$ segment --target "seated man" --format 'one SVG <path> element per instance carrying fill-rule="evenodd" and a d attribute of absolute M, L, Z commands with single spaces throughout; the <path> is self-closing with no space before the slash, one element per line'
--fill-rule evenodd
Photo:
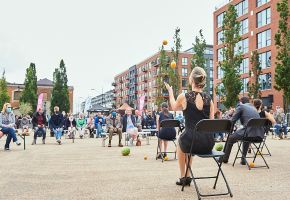
<path fill-rule="evenodd" d="M 123 116 L 122 123 L 122 131 L 128 133 L 128 134 L 131 138 L 131 144 L 133 144 L 133 142 L 137 137 L 138 132 L 138 128 L 136 126 L 136 119 L 132 114 L 132 110 L 130 109 L 128 109 L 124 112 L 127 113 Z"/>
<path fill-rule="evenodd" d="M 36 144 L 37 137 L 38 132 L 41 132 L 42 134 L 42 143 L 45 144 L 46 132 L 46 131 L 45 127 L 47 122 L 46 117 L 41 107 L 40 109 L 39 107 L 38 111 L 33 114 L 32 122 L 34 131 L 34 139 L 32 143 L 32 145 Z"/>
<path fill-rule="evenodd" d="M 256 118 L 254 119 L 260 118 L 259 114 L 256 109 L 253 105 L 249 103 L 249 98 L 247 97 L 242 97 L 240 101 L 241 101 L 239 105 L 238 105 L 234 114 L 232 118 L 233 123 L 237 122 L 239 119 L 244 128 L 239 129 L 229 136 L 227 143 L 225 147 L 225 154 L 222 161 L 227 164 L 230 155 L 233 144 L 237 142 L 243 138 L 244 133 L 246 126 L 248 122 L 251 118 Z M 264 131 L 263 128 L 256 128 L 254 129 L 248 129 L 247 134 L 248 138 L 258 139 L 263 139 L 264 135 Z M 250 144 L 248 143 L 243 143 L 243 148 L 242 153 L 243 151 L 243 155 L 245 158 Z M 245 166 L 246 162 L 244 159 L 241 159 L 241 164 Z"/>
<path fill-rule="evenodd" d="M 114 133 L 118 134 L 119 138 L 119 147 L 123 147 L 123 146 L 121 142 L 122 138 L 122 132 L 120 116 L 117 116 L 117 113 L 115 111 L 111 111 L 113 112 L 108 116 L 107 121 L 107 131 L 109 134 L 109 142 L 108 147 L 111 147 L 111 141 Z"/>

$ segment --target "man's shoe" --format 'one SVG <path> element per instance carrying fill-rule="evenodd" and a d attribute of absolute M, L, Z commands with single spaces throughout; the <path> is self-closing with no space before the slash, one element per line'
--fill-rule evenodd
<path fill-rule="evenodd" d="M 5 147 L 5 151 L 9 151 L 11 149 L 9 147 Z"/>
<path fill-rule="evenodd" d="M 240 165 L 241 164 L 242 165 L 246 165 L 246 160 L 245 159 L 241 159 Z"/>
<path fill-rule="evenodd" d="M 42 143 L 45 144 L 45 139 L 42 139 Z"/>
<path fill-rule="evenodd" d="M 109 142 L 108 147 L 111 147 L 111 143 L 110 144 Z"/>
<path fill-rule="evenodd" d="M 118 146 L 120 147 L 124 147 L 123 146 L 120 142 Z"/>
<path fill-rule="evenodd" d="M 35 145 L 36 144 L 36 140 L 34 139 L 31 145 Z"/>
<path fill-rule="evenodd" d="M 21 144 L 22 143 L 18 141 L 18 140 L 15 142 L 19 147 Z"/>

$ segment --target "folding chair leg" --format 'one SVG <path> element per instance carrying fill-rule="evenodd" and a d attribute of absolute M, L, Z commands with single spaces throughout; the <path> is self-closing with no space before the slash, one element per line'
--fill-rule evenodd
<path fill-rule="evenodd" d="M 227 190 L 228 188 L 228 192 L 232 198 L 233 196 L 233 195 L 227 181 L 223 172 L 221 168 L 222 164 L 222 162 L 219 163 L 216 159 L 214 159 L 216 162 L 218 166 L 218 172 L 217 177 L 215 181 L 214 187 L 212 188 L 216 189 L 216 185 L 218 180 L 219 174 L 220 173 L 221 173 L 226 184 Z"/>
<path fill-rule="evenodd" d="M 238 151 L 237 152 L 233 163 L 232 166 L 234 166 L 239 153 L 240 151 L 241 153 L 241 146 L 242 142 L 238 142 Z"/>
<path fill-rule="evenodd" d="M 173 142 L 175 146 L 175 161 L 177 158 L 176 154 L 177 148 L 177 146 L 174 140 L 173 141 Z"/>

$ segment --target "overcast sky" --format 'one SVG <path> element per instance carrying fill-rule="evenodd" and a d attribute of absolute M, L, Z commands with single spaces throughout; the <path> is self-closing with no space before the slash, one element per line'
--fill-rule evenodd
<path fill-rule="evenodd" d="M 38 80 L 45 77 L 51 79 L 55 67 L 59 66 L 60 59 L 64 59 L 67 69 L 69 82 L 75 89 L 75 103 L 79 102 L 80 98 L 101 93 L 102 89 L 110 90 L 114 75 L 130 67 L 157 52 L 163 39 L 168 39 L 171 46 L 175 27 L 180 27 L 183 50 L 190 48 L 199 29 L 203 29 L 205 37 L 208 43 L 213 44 L 213 14 L 214 8 L 225 0 L 93 0 L 0 0 L 0 71 L 5 68 L 7 81 L 20 83 L 24 81 L 25 70 L 31 62 L 36 63 Z"/>

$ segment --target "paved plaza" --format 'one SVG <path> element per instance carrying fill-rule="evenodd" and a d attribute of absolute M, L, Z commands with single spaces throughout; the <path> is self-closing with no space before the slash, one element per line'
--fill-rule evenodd
<path fill-rule="evenodd" d="M 171 160 L 163 163 L 155 160 L 156 138 L 152 138 L 148 146 L 143 139 L 141 147 L 131 147 L 131 154 L 127 157 L 121 156 L 121 148 L 117 147 L 117 140 L 115 136 L 112 148 L 102 147 L 102 139 L 76 139 L 75 144 L 70 140 L 63 140 L 63 145 L 56 145 L 53 138 L 48 137 L 46 145 L 39 144 L 42 140 L 38 138 L 38 144 L 34 146 L 30 145 L 32 137 L 27 138 L 27 148 L 24 152 L 23 146 L 11 145 L 11 151 L 7 152 L 3 150 L 5 137 L 0 140 L 1 149 L 0 154 L 0 200 L 40 200 L 44 199 L 51 200 L 67 200 L 82 199 L 103 200 L 112 199 L 116 200 L 155 199 L 165 200 L 186 199 L 198 199 L 193 186 L 186 187 L 184 192 L 180 191 L 180 187 L 176 186 L 175 182 L 179 176 L 177 161 Z M 273 156 L 265 156 L 271 169 L 254 169 L 250 171 L 238 162 L 234 168 L 232 167 L 233 155 L 230 159 L 230 163 L 223 166 L 223 168 L 234 195 L 233 199 L 289 199 L 290 193 L 290 161 L 289 157 L 290 145 L 290 140 L 274 140 L 269 137 L 267 142 Z M 213 160 L 209 159 L 195 158 L 193 162 L 193 170 L 196 175 L 215 175 L 216 169 Z M 199 184 L 202 192 L 210 192 L 214 181 L 201 180 Z M 221 191 L 226 188 L 220 183 L 216 191 Z M 219 197 L 218 199 L 232 199 L 229 197 Z M 144 160 L 144 155 L 148 155 L 148 160 Z"/>

